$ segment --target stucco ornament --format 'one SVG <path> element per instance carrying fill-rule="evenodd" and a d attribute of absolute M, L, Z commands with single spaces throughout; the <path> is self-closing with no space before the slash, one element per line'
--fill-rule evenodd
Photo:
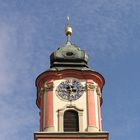
<path fill-rule="evenodd" d="M 67 101 L 73 101 L 79 99 L 82 95 L 85 90 L 84 86 L 80 83 L 80 81 L 73 79 L 69 79 L 71 80 L 66 80 L 60 83 L 57 88 L 56 91 L 57 96 L 61 99 Z"/>

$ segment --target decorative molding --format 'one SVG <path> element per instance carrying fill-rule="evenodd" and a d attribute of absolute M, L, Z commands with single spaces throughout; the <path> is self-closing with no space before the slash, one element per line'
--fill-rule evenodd
<path fill-rule="evenodd" d="M 99 132 L 99 129 L 97 127 L 93 126 L 88 126 L 87 131 L 90 132 Z"/>
<path fill-rule="evenodd" d="M 43 114 L 42 118 L 43 116 L 42 121 L 43 119 L 42 123 L 43 122 L 42 126 L 43 128 L 42 129 L 44 132 L 46 123 L 45 121 L 46 115 L 46 94 L 43 94 L 43 98 L 42 96 L 43 100 Z"/>
<path fill-rule="evenodd" d="M 75 133 L 71 132 L 67 132 L 63 133 L 62 131 L 62 133 L 58 132 L 56 133 L 55 131 L 55 133 L 39 132 L 35 132 L 34 135 L 34 139 L 36 140 L 43 139 L 47 139 L 49 140 L 53 138 L 54 139 L 59 139 L 57 140 L 64 139 L 68 139 L 66 138 L 71 139 L 84 139 L 82 140 L 91 139 L 91 140 L 95 139 L 93 140 L 97 139 L 104 140 L 108 140 L 109 136 L 109 133 L 104 131 L 100 131 L 102 132 L 95 132 L 91 133 L 83 132 L 79 133 L 81 132 Z"/>
<path fill-rule="evenodd" d="M 79 122 L 79 132 L 82 132 L 83 130 L 83 109 L 80 109 L 78 108 L 74 105 L 67 105 L 62 108 L 58 110 L 58 131 L 60 132 L 64 132 L 64 127 L 63 129 L 64 123 L 63 125 L 64 120 L 63 122 L 64 118 L 64 112 L 68 110 L 74 110 L 78 112 Z"/>
<path fill-rule="evenodd" d="M 53 83 L 48 83 L 44 85 L 44 90 L 45 92 L 50 91 L 52 91 L 54 86 L 53 87 Z"/>
<path fill-rule="evenodd" d="M 48 132 L 54 132 L 55 131 L 54 126 L 50 126 L 44 129 L 44 133 L 45 131 Z"/>
<path fill-rule="evenodd" d="M 100 87 L 98 86 L 96 90 L 97 95 L 100 97 L 100 107 L 102 105 L 103 101 L 103 100 Z"/>
<path fill-rule="evenodd" d="M 96 89 L 97 95 L 99 95 L 101 98 L 101 91 L 99 85 Z"/>
<path fill-rule="evenodd" d="M 39 93 L 39 96 L 42 96 L 45 92 L 50 91 L 52 91 L 54 86 L 53 87 L 53 83 L 45 83 L 43 87 L 41 89 Z"/>
<path fill-rule="evenodd" d="M 76 111 L 83 111 L 83 109 L 78 108 L 74 105 L 70 104 L 65 105 L 63 108 L 62 108 L 57 111 L 60 111 L 65 112 L 67 110 L 72 109 Z"/>
<path fill-rule="evenodd" d="M 91 91 L 95 90 L 96 86 L 92 83 L 88 83 L 86 84 L 87 90 L 93 90 Z"/>

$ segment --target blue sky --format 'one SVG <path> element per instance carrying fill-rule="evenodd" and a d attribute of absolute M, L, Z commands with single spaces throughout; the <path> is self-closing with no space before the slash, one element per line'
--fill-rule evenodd
<path fill-rule="evenodd" d="M 104 100 L 102 108 L 103 130 L 110 131 L 110 140 L 139 140 L 140 134 L 140 108 L 139 110 L 140 102 L 140 81 L 139 83 L 140 75 L 140 7 L 140 0 L 57 0 L 0 0 L 0 81 L 0 139 L 7 140 L 11 139 L 12 140 L 33 140 L 33 132 L 39 130 L 39 111 L 35 104 L 36 94 L 35 80 L 38 75 L 49 68 L 49 56 L 51 52 L 66 43 L 66 38 L 64 33 L 64 29 L 67 15 L 69 15 L 71 24 L 73 28 L 72 42 L 89 54 L 89 63 L 90 67 L 99 72 L 105 77 L 106 83 L 103 90 L 103 98 Z"/>

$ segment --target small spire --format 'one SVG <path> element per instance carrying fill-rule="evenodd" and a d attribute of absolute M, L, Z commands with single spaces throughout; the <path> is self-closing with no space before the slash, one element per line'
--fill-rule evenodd
<path fill-rule="evenodd" d="M 67 37 L 67 42 L 70 42 L 70 37 L 72 34 L 72 26 L 71 28 L 70 23 L 69 16 L 67 16 L 67 24 L 65 29 L 65 33 Z"/>
<path fill-rule="evenodd" d="M 67 25 L 70 25 L 70 19 L 68 15 L 67 18 Z"/>

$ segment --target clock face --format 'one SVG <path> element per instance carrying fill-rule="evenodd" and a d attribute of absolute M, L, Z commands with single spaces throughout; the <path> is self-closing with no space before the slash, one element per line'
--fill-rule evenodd
<path fill-rule="evenodd" d="M 66 80 L 60 83 L 57 88 L 56 91 L 57 94 L 59 98 L 67 101 L 70 101 L 79 99 L 82 95 L 84 91 L 84 87 L 83 86 L 79 81 L 74 79 L 69 79 L 71 80 Z"/>

